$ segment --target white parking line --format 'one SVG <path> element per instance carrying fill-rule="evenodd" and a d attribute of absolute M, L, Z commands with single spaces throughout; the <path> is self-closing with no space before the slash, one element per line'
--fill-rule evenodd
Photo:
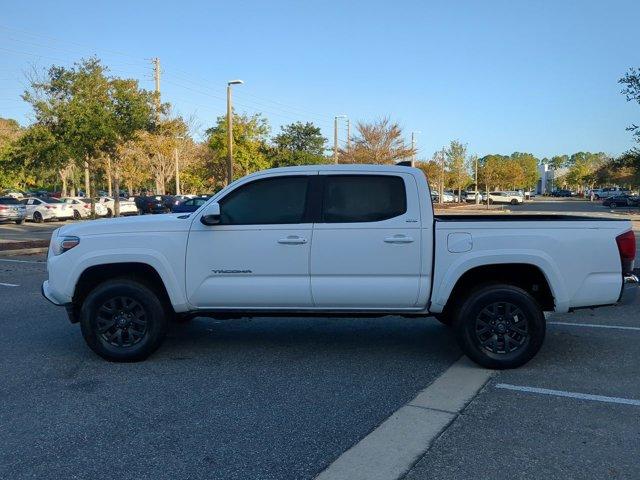
<path fill-rule="evenodd" d="M 42 264 L 47 263 L 44 261 L 40 261 L 24 260 L 4 259 L 0 259 L 0 262 L 17 263 L 27 263 Z"/>
<path fill-rule="evenodd" d="M 559 322 L 555 322 L 546 322 L 550 325 L 558 325 L 571 326 L 593 328 L 614 329 L 625 330 L 640 331 L 640 327 L 623 326 L 615 325 L 586 324 L 584 323 Z"/>
<path fill-rule="evenodd" d="M 449 368 L 428 387 L 421 392 L 411 401 L 404 405 L 358 443 L 345 452 L 326 469 L 317 476 L 315 480 L 394 480 L 402 477 L 429 448 L 432 443 L 450 424 L 490 378 L 494 372 L 478 367 L 464 356 Z"/>
<path fill-rule="evenodd" d="M 515 385 L 499 383 L 494 386 L 497 388 L 511 390 L 529 393 L 534 393 L 546 395 L 565 397 L 593 401 L 640 406 L 640 400 L 630 399 L 618 397 L 614 397 L 565 391 Z"/>
<path fill-rule="evenodd" d="M 0 282 L 0 286 L 13 287 L 18 287 L 21 286 L 17 284 L 5 283 Z"/>

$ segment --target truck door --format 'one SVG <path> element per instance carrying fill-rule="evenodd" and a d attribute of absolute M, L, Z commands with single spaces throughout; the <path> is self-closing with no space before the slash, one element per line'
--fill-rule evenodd
<path fill-rule="evenodd" d="M 317 171 L 291 174 L 271 175 L 267 178 L 250 179 L 219 199 L 221 218 L 220 225 L 207 226 L 200 223 L 198 214 L 194 219 L 189 236 L 186 257 L 186 289 L 189 301 L 193 305 L 200 308 L 291 308 L 312 306 L 310 288 L 309 265 L 310 247 L 312 243 L 312 224 L 308 213 L 307 200 L 310 189 L 310 178 L 317 175 Z"/>
<path fill-rule="evenodd" d="M 358 172 L 321 171 L 320 175 L 324 180 L 321 214 L 318 223 L 314 224 L 314 237 L 311 249 L 311 286 L 315 306 L 327 308 L 410 308 L 416 305 L 418 298 L 421 262 L 421 228 L 417 186 L 414 177 L 408 174 L 389 172 L 365 174 Z"/>

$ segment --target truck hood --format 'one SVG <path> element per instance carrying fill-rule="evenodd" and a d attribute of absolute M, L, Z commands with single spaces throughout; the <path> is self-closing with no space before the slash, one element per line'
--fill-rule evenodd
<path fill-rule="evenodd" d="M 128 233 L 163 232 L 177 232 L 188 231 L 191 223 L 191 218 L 189 214 L 177 214 L 148 215 L 129 217 L 123 217 L 108 219 L 101 219 L 86 221 L 74 224 L 66 225 L 58 230 L 58 235 L 70 235 L 77 236 L 100 235 L 119 234 Z"/>

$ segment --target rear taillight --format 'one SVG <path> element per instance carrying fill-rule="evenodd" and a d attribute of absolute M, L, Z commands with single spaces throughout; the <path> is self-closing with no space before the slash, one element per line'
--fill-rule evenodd
<path fill-rule="evenodd" d="M 10 207 L 4 205 L 0 205 L 0 210 L 6 210 Z"/>
<path fill-rule="evenodd" d="M 622 269 L 622 274 L 629 274 L 633 272 L 634 265 L 634 261 L 636 254 L 636 241 L 634 231 L 628 231 L 616 237 L 617 244 L 621 261 Z"/>

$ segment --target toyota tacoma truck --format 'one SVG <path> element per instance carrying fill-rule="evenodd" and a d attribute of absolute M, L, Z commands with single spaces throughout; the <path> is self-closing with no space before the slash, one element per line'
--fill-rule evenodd
<path fill-rule="evenodd" d="M 434 215 L 427 179 L 419 169 L 398 166 L 332 165 L 281 168 L 254 173 L 230 184 L 193 213 L 100 220 L 64 226 L 53 233 L 48 255 L 48 279 L 42 285 L 43 295 L 54 304 L 65 306 L 72 323 L 78 322 L 88 347 L 110 361 L 138 361 L 146 358 L 160 346 L 170 321 L 196 317 L 235 318 L 253 316 L 402 316 L 419 318 L 433 316 L 453 328 L 462 351 L 481 366 L 498 369 L 518 367 L 534 357 L 545 337 L 545 313 L 615 304 L 635 294 L 638 280 L 633 271 L 636 243 L 629 220 L 557 215 Z"/>

